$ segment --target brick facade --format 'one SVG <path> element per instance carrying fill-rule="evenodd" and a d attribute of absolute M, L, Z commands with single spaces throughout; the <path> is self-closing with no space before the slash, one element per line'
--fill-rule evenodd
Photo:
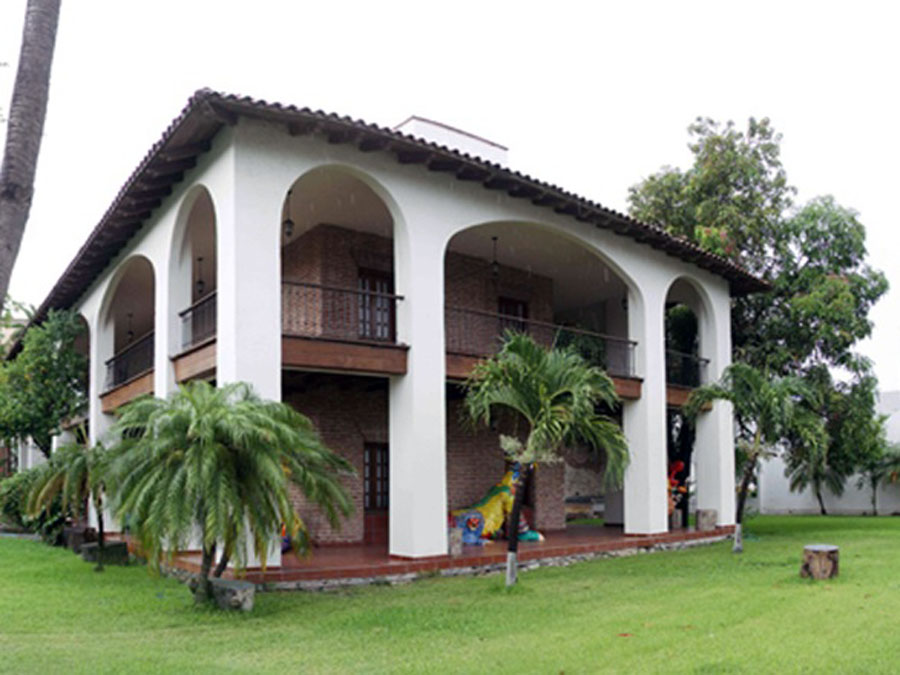
<path fill-rule="evenodd" d="M 363 447 L 366 442 L 388 443 L 388 395 L 386 382 L 374 379 L 339 376 L 314 375 L 302 386 L 292 386 L 285 393 L 284 400 L 309 417 L 317 427 L 325 443 L 352 463 L 357 472 L 356 476 L 346 478 L 344 484 L 351 496 L 354 511 L 337 530 L 331 528 L 325 517 L 299 494 L 295 492 L 295 505 L 309 528 L 313 541 L 319 544 L 360 543 L 364 536 L 363 483 Z M 505 470 L 505 459 L 499 447 L 499 434 L 486 429 L 472 429 L 464 419 L 461 399 L 450 397 L 447 413 L 447 482 L 448 510 L 464 507 L 477 501 L 501 478 Z M 548 531 L 565 528 L 563 465 L 540 466 L 535 475 L 534 492 L 537 528 Z"/>

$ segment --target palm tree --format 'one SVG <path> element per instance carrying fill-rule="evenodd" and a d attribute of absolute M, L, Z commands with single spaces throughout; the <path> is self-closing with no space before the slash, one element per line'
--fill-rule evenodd
<path fill-rule="evenodd" d="M 843 494 L 846 478 L 846 474 L 830 464 L 828 460 L 828 449 L 827 444 L 821 447 L 813 446 L 802 447 L 788 454 L 786 472 L 789 478 L 789 484 L 791 491 L 800 492 L 810 487 L 818 502 L 821 515 L 828 515 L 823 496 L 823 491 L 826 487 L 831 493 L 839 497 Z"/>
<path fill-rule="evenodd" d="M 0 245 L 0 299 L 5 297 L 12 270 L 23 235 L 32 202 L 34 179 L 49 94 L 49 81 L 61 0 L 28 0 L 17 72 L 9 113 L 4 155 L 0 172 Z"/>
<path fill-rule="evenodd" d="M 199 602 L 210 597 L 209 574 L 219 546 L 222 554 L 213 575 L 221 576 L 230 560 L 243 568 L 249 541 L 263 566 L 273 538 L 283 525 L 299 549 L 306 546 L 306 528 L 291 501 L 290 484 L 297 486 L 310 501 L 320 506 L 335 527 L 340 514 L 349 515 L 352 505 L 339 479 L 352 471 L 351 464 L 325 447 L 309 419 L 283 403 L 260 400 L 244 382 L 216 388 L 200 380 L 183 386 L 167 399 L 145 397 L 126 405 L 112 431 L 120 438 L 111 451 L 115 515 L 129 524 L 153 562 L 158 562 L 164 551 L 182 550 L 190 537 L 199 533 L 202 551 L 201 575 L 195 597 Z"/>
<path fill-rule="evenodd" d="M 77 519 L 82 516 L 84 506 L 90 498 L 97 514 L 98 524 L 98 557 L 96 571 L 103 571 L 103 553 L 105 541 L 103 509 L 103 498 L 107 465 L 107 454 L 102 445 L 88 447 L 85 429 L 81 428 L 76 435 L 82 442 L 75 442 L 59 447 L 51 456 L 49 460 L 38 468 L 37 477 L 30 490 L 27 499 L 26 511 L 34 518 L 42 509 L 48 508 L 57 496 L 61 497 L 63 509 Z"/>
<path fill-rule="evenodd" d="M 618 401 L 613 382 L 600 368 L 591 366 L 571 348 L 544 349 L 526 335 L 508 332 L 501 350 L 495 356 L 476 365 L 466 385 L 466 406 L 469 416 L 474 422 L 489 425 L 500 410 L 510 411 L 525 425 L 524 438 L 501 435 L 501 445 L 510 459 L 523 465 L 513 490 L 515 495 L 508 531 L 507 587 L 516 583 L 519 520 L 523 498 L 536 463 L 560 461 L 560 449 L 569 443 L 586 442 L 594 451 L 606 451 L 606 479 L 612 485 L 621 485 L 628 462 L 628 449 L 620 427 L 610 418 L 598 412 L 600 406 L 614 407 Z"/>
<path fill-rule="evenodd" d="M 789 440 L 816 453 L 821 453 L 826 445 L 825 431 L 821 418 L 803 403 L 812 395 L 810 390 L 798 377 L 772 377 L 748 364 L 736 363 L 725 369 L 719 382 L 697 388 L 693 391 L 684 408 L 685 414 L 693 419 L 714 401 L 725 400 L 733 403 L 735 416 L 738 423 L 737 466 L 741 477 L 738 490 L 735 536 L 733 552 L 742 552 L 742 521 L 750 485 L 760 459 L 773 455 L 778 444 Z"/>

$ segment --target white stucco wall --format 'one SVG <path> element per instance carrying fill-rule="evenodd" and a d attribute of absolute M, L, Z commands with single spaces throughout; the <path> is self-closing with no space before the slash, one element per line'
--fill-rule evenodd
<path fill-rule="evenodd" d="M 821 511 L 813 491 L 791 492 L 788 478 L 784 475 L 785 463 L 780 456 L 763 463 L 760 472 L 760 484 L 755 506 L 762 514 L 817 514 Z M 861 489 L 857 487 L 858 476 L 854 475 L 847 479 L 843 495 L 839 497 L 826 490 L 823 497 L 828 513 L 855 515 L 872 512 L 871 491 L 867 486 Z M 900 392 L 885 392 L 880 394 L 877 409 L 878 413 L 888 416 L 886 425 L 887 437 L 890 442 L 900 443 Z M 900 484 L 879 486 L 877 493 L 877 507 L 880 514 L 900 514 Z"/>

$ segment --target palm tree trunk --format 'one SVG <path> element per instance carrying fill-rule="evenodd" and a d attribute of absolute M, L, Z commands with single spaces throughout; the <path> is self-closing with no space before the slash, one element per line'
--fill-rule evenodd
<path fill-rule="evenodd" d="M 49 81 L 59 15 L 60 0 L 28 0 L 17 72 L 9 113 L 6 141 L 2 165 L 0 169 L 0 298 L 5 298 L 14 262 L 17 256 L 32 202 L 35 173 L 49 95 Z"/>
<path fill-rule="evenodd" d="M 877 507 L 877 481 L 872 481 L 872 492 L 871 501 L 873 509 L 873 516 L 878 516 Z"/>
<path fill-rule="evenodd" d="M 820 513 L 824 516 L 828 515 L 820 489 L 816 488 L 815 493 L 818 502 L 820 507 Z"/>
<path fill-rule="evenodd" d="M 517 556 L 519 541 L 518 537 L 521 509 L 530 480 L 534 464 L 527 464 L 522 470 L 516 483 L 515 494 L 507 532 L 508 545 L 506 577 L 506 586 L 511 587 L 517 583 L 517 571 L 518 567 Z"/>
<path fill-rule="evenodd" d="M 201 567 L 197 588 L 195 592 L 195 603 L 201 603 L 208 601 L 212 596 L 212 589 L 209 576 L 216 550 L 215 542 L 209 549 L 204 545 L 202 556 Z"/>
<path fill-rule="evenodd" d="M 750 484 L 754 471 L 756 462 L 755 457 L 751 460 L 747 461 L 739 488 L 736 515 L 736 521 L 733 550 L 734 554 L 743 552 L 742 533 L 742 524 L 745 506 Z"/>
<path fill-rule="evenodd" d="M 230 557 L 226 551 L 223 551 L 221 558 L 214 571 L 212 575 L 216 578 L 220 578 L 226 569 L 228 564 L 230 560 Z"/>
<path fill-rule="evenodd" d="M 103 571 L 103 562 L 105 550 L 105 540 L 104 523 L 102 497 L 95 500 L 95 508 L 97 512 L 98 524 L 98 557 L 95 571 Z"/>

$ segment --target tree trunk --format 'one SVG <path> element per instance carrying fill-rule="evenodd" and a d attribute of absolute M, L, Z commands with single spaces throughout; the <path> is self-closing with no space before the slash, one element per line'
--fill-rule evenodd
<path fill-rule="evenodd" d="M 749 489 L 749 485 L 752 479 L 756 462 L 755 458 L 747 461 L 743 476 L 739 487 L 736 514 L 736 523 L 733 550 L 734 554 L 743 552 L 742 535 L 742 525 L 744 510 Z"/>
<path fill-rule="evenodd" d="M 208 550 L 205 545 L 203 549 L 200 574 L 197 587 L 194 598 L 196 603 L 202 603 L 207 601 L 212 598 L 212 590 L 209 576 L 213 561 L 215 557 L 216 547 L 215 542 Z"/>
<path fill-rule="evenodd" d="M 513 506 L 509 521 L 507 534 L 508 544 L 506 579 L 506 586 L 511 587 L 517 583 L 517 567 L 518 535 L 522 504 L 530 482 L 533 464 L 529 464 L 522 468 L 519 479 L 516 483 Z"/>
<path fill-rule="evenodd" d="M 820 507 L 820 513 L 824 516 L 828 515 L 826 509 L 822 495 L 820 489 L 815 490 L 816 497 Z"/>
<path fill-rule="evenodd" d="M 98 557 L 95 571 L 103 571 L 103 566 L 105 539 L 103 509 L 102 498 L 98 498 L 95 502 L 95 508 L 97 512 L 98 524 Z"/>
<path fill-rule="evenodd" d="M 230 557 L 227 552 L 223 551 L 221 558 L 215 569 L 213 573 L 214 577 L 220 578 L 226 569 L 230 559 Z"/>
<path fill-rule="evenodd" d="M 872 484 L 872 492 L 871 501 L 873 509 L 873 516 L 878 516 L 877 507 L 877 482 L 873 481 Z"/>
<path fill-rule="evenodd" d="M 9 113 L 3 162 L 0 168 L 0 299 L 6 296 L 12 269 L 16 259 L 32 203 L 36 168 L 48 100 L 50 74 L 59 15 L 60 0 L 28 0 L 17 72 Z"/>

